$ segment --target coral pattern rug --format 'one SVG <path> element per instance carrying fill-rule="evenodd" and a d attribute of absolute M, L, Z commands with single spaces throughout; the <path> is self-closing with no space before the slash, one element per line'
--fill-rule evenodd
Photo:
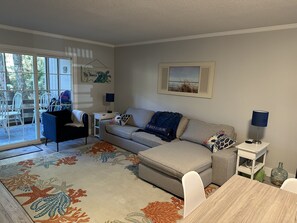
<path fill-rule="evenodd" d="M 140 223 L 150 223 L 154 222 L 159 223 L 176 222 L 182 218 L 183 208 L 183 201 L 180 199 L 148 183 L 143 181 L 137 177 L 139 161 L 137 155 L 128 152 L 105 142 L 99 142 L 91 146 L 87 146 L 80 149 L 70 150 L 66 150 L 44 157 L 2 166 L 0 168 L 0 180 L 23 207 L 31 217 L 34 222 L 47 223 L 52 223 L 67 222 L 65 223 L 84 222 L 127 223 L 129 222 Z M 214 185 L 211 185 L 205 189 L 207 196 L 218 188 Z"/>

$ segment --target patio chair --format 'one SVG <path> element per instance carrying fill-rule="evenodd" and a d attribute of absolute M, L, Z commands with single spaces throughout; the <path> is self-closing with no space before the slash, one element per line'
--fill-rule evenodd
<path fill-rule="evenodd" d="M 42 123 L 42 113 L 46 112 L 47 111 L 50 104 L 51 98 L 51 94 L 52 93 L 47 92 L 43 93 L 40 97 L 39 110 L 39 117 Z M 36 112 L 34 108 L 33 112 L 34 112 L 32 121 L 32 125 L 35 121 L 35 118 Z"/>
<path fill-rule="evenodd" d="M 12 105 L 11 104 L 11 109 L 12 110 L 8 111 L 8 115 L 10 121 L 13 117 L 16 124 L 17 126 L 18 122 L 17 120 L 19 120 L 22 125 L 25 123 L 23 123 L 22 114 L 22 107 L 23 103 L 22 94 L 20 92 L 16 92 L 13 98 Z"/>
<path fill-rule="evenodd" d="M 8 135 L 9 137 L 10 133 L 8 123 L 8 114 L 7 109 L 8 111 L 8 106 L 6 100 L 2 98 L 0 98 L 0 126 L 3 127 L 5 131 Z"/>

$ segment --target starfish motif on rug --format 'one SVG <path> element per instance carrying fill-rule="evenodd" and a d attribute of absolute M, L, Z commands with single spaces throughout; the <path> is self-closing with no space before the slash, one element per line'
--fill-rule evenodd
<path fill-rule="evenodd" d="M 38 187 L 34 186 L 31 186 L 31 188 L 32 192 L 26 193 L 24 193 L 16 195 L 14 196 L 21 197 L 30 197 L 30 199 L 29 199 L 21 205 L 27 205 L 33 202 L 39 198 L 42 198 L 50 195 L 47 193 L 53 189 L 53 187 L 46 188 L 42 190 L 41 191 Z"/>

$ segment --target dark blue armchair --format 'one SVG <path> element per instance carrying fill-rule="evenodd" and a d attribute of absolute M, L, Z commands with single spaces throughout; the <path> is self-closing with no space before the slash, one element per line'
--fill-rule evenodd
<path fill-rule="evenodd" d="M 43 130 L 44 128 L 43 134 L 45 137 L 45 145 L 47 145 L 47 143 L 48 139 L 49 139 L 57 143 L 57 152 L 59 152 L 59 142 L 81 138 L 85 137 L 85 144 L 87 144 L 87 139 L 89 130 L 88 123 L 88 115 L 85 113 L 83 114 L 81 119 L 83 126 L 79 127 L 70 125 L 66 125 L 66 124 L 74 122 L 72 120 L 72 112 L 68 110 L 60 110 L 62 111 L 45 112 L 42 114 Z"/>

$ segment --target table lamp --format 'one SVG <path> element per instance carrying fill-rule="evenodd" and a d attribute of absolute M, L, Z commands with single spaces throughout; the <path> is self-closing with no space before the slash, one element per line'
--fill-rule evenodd
<path fill-rule="evenodd" d="M 105 100 L 107 102 L 110 104 L 110 102 L 114 102 L 114 93 L 106 93 Z M 111 110 L 107 110 L 107 113 L 112 113 L 112 111 Z"/>
<path fill-rule="evenodd" d="M 251 123 L 252 125 L 257 127 L 257 138 L 253 140 L 253 143 L 260 144 L 261 144 L 261 142 L 259 138 L 259 128 L 262 127 L 266 127 L 268 122 L 268 120 L 269 112 L 260 110 L 254 110 L 252 116 L 252 121 Z"/>

